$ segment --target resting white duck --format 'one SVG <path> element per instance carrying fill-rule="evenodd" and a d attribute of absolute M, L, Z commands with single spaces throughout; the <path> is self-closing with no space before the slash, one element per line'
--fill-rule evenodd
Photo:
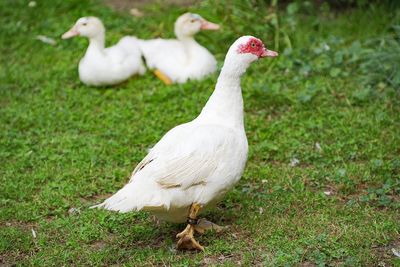
<path fill-rule="evenodd" d="M 79 75 L 80 79 L 84 84 L 92 86 L 101 86 L 114 85 L 124 81 L 136 74 L 143 74 L 146 70 L 142 60 L 137 38 L 129 36 L 124 37 L 115 45 L 105 49 L 105 29 L 101 20 L 95 17 L 81 17 L 71 29 L 62 35 L 62 39 L 67 39 L 76 36 L 83 36 L 89 38 L 89 45 L 85 54 L 79 63 Z"/>
<path fill-rule="evenodd" d="M 189 79 L 193 79 L 198 80 L 216 71 L 216 61 L 214 57 L 207 49 L 196 42 L 193 36 L 202 30 L 219 30 L 219 25 L 207 21 L 197 14 L 185 13 L 179 17 L 175 23 L 175 34 L 178 39 L 166 39 L 140 40 L 140 47 L 148 67 L 153 70 L 157 77 L 167 84 L 176 83 L 184 83 Z"/>
<path fill-rule="evenodd" d="M 198 213 L 215 204 L 240 180 L 247 160 L 248 145 L 244 127 L 243 101 L 240 83 L 241 78 L 250 64 L 260 58 L 278 56 L 276 52 L 266 49 L 261 40 L 251 36 L 243 36 L 234 42 L 228 52 L 214 91 L 198 117 L 190 122 L 175 127 L 165 134 L 133 171 L 130 181 L 115 194 L 96 207 L 122 212 L 137 211 L 142 210 L 151 212 L 161 219 L 173 222 L 188 222 L 185 230 L 177 235 L 179 249 L 194 249 L 203 250 L 203 248 L 194 238 L 194 231 L 202 232 L 206 229 L 219 227 L 203 219 L 197 220 Z"/>

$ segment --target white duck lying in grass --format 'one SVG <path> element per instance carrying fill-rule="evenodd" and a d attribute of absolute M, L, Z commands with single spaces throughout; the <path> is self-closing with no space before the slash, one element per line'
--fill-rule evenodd
<path fill-rule="evenodd" d="M 178 39 L 166 39 L 140 40 L 140 46 L 148 67 L 154 70 L 154 72 L 165 84 L 178 83 L 183 83 L 190 79 L 200 79 L 214 72 L 215 72 L 217 63 L 213 55 L 204 47 L 197 43 L 193 36 L 201 30 L 218 30 L 220 26 L 203 19 L 200 15 L 189 13 L 185 13 L 179 17 L 175 23 L 175 34 Z"/>
<path fill-rule="evenodd" d="M 84 56 L 79 63 L 79 76 L 81 81 L 87 85 L 96 86 L 101 86 L 114 85 L 123 82 L 135 74 L 144 74 L 145 68 L 141 56 L 140 50 L 138 46 L 138 40 L 134 37 L 127 36 L 122 38 L 117 44 L 109 48 L 105 48 L 105 29 L 100 19 L 93 17 L 84 17 L 79 19 L 71 29 L 62 35 L 63 40 L 76 36 L 83 36 L 89 38 L 89 46 Z"/>
<path fill-rule="evenodd" d="M 261 40 L 251 36 L 243 36 L 234 42 L 228 52 L 214 91 L 199 116 L 192 121 L 175 127 L 171 130 L 151 149 L 149 153 L 138 165 L 133 172 L 129 183 L 112 196 L 96 207 L 122 212 L 137 211 L 142 210 L 151 212 L 161 219 L 173 222 L 188 222 L 186 229 L 177 236 L 179 249 L 204 249 L 193 237 L 194 231 L 202 232 L 206 229 L 219 227 L 203 219 L 198 221 L 197 215 L 200 211 L 217 203 L 241 178 L 247 159 L 248 145 L 243 122 L 243 102 L 240 81 L 241 77 L 252 62 L 264 57 L 275 57 L 278 53 L 266 49 Z"/>

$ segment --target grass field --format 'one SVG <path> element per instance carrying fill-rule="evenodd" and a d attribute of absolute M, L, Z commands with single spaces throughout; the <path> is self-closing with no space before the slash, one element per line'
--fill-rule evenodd
<path fill-rule="evenodd" d="M 100 2 L 73 0 L 38 1 L 35 7 L 28 7 L 28 1 L 0 1 L 0 265 L 71 266 L 104 265 L 168 265 L 185 266 L 204 265 L 325 266 L 400 266 L 400 258 L 395 257 L 390 249 L 400 247 L 400 43 L 400 11 L 392 7 L 375 5 L 335 10 L 326 5 L 316 6 L 300 1 L 275 9 L 259 1 L 209 0 L 190 7 L 164 6 L 157 4 L 141 6 L 144 17 L 140 18 L 116 11 Z M 180 252 L 175 250 L 175 234 L 185 226 L 161 222 L 158 226 L 147 213 L 120 214 L 87 208 L 104 199 L 127 182 L 134 167 L 145 155 L 147 151 L 169 128 L 192 119 L 198 114 L 212 92 L 218 73 L 200 82 L 195 81 L 182 85 L 165 86 L 150 73 L 113 88 L 88 88 L 78 81 L 77 64 L 88 43 L 83 38 L 63 41 L 59 38 L 80 16 L 95 15 L 102 19 L 107 29 L 107 44 L 112 44 L 125 35 L 135 35 L 142 38 L 173 37 L 173 23 L 176 17 L 187 10 L 198 13 L 209 20 L 223 25 L 222 31 L 201 33 L 196 39 L 216 55 L 220 68 L 229 45 L 239 36 L 251 34 L 263 39 L 268 47 L 280 51 L 280 56 L 253 64 L 242 81 L 245 109 L 245 121 L 250 150 L 248 163 L 241 181 L 207 217 L 220 225 L 231 225 L 224 233 L 207 233 L 197 239 L 207 248 L 204 253 Z M 37 34 L 56 38 L 57 44 L 53 46 L 36 40 Z"/>

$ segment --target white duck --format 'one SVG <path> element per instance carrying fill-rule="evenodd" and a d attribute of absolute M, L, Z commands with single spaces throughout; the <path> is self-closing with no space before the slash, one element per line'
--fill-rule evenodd
<path fill-rule="evenodd" d="M 215 72 L 217 63 L 213 55 L 204 47 L 197 43 L 193 36 L 201 30 L 218 30 L 220 26 L 203 19 L 200 15 L 189 13 L 185 13 L 179 17 L 175 23 L 175 34 L 178 39 L 164 39 L 140 40 L 140 46 L 148 67 L 153 70 L 156 75 L 166 84 L 177 83 L 183 83 L 190 79 L 200 79 L 214 72 Z"/>
<path fill-rule="evenodd" d="M 197 213 L 218 202 L 239 180 L 243 172 L 247 159 L 248 145 L 243 122 L 243 102 L 240 81 L 241 77 L 252 62 L 263 57 L 275 57 L 278 53 L 266 49 L 261 40 L 251 36 L 243 36 L 234 42 L 228 52 L 214 91 L 207 103 L 198 117 L 192 121 L 175 127 L 171 130 L 151 149 L 149 153 L 138 165 L 133 172 L 129 183 L 112 196 L 96 207 L 122 212 L 137 211 L 142 210 L 151 212 L 161 219 L 173 222 L 183 222 L 187 219 L 188 225 L 184 231 L 177 235 L 179 239 L 177 248 L 196 249 L 203 250 L 202 246 L 197 243 L 193 236 L 194 230 L 201 232 L 216 225 L 204 220 L 197 220 Z"/>
<path fill-rule="evenodd" d="M 87 85 L 96 86 L 101 86 L 114 85 L 122 82 L 126 80 L 134 74 L 143 74 L 145 70 L 138 44 L 138 40 L 134 37 L 128 36 L 124 37 L 115 45 L 105 49 L 105 29 L 100 19 L 93 17 L 81 17 L 71 29 L 62 35 L 62 39 L 67 39 L 76 36 L 83 36 L 89 38 L 89 46 L 84 56 L 79 63 L 79 76 L 81 81 Z"/>

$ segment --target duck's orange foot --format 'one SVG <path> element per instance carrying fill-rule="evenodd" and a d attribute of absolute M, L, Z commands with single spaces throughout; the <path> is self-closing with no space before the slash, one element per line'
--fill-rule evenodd
<path fill-rule="evenodd" d="M 193 235 L 184 235 L 178 240 L 177 247 L 180 250 L 195 250 L 204 251 L 204 247 L 199 244 L 194 238 Z"/>
<path fill-rule="evenodd" d="M 178 234 L 177 235 L 176 237 L 180 239 L 178 240 L 177 245 L 177 249 L 182 250 L 197 250 L 204 251 L 204 247 L 199 244 L 194 238 L 193 233 L 194 235 L 194 228 L 192 225 L 188 225 L 185 229 L 185 230 Z"/>

